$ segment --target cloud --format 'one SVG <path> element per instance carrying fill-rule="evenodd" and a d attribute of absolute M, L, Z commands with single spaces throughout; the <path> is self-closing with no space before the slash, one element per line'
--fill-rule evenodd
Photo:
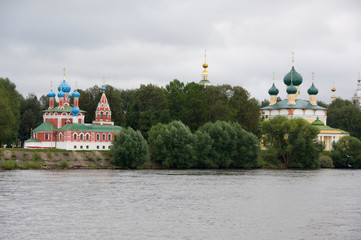
<path fill-rule="evenodd" d="M 102 83 L 103 76 L 109 84 L 125 89 L 136 88 L 141 84 L 153 83 L 159 86 L 164 86 L 175 77 L 185 82 L 199 82 L 202 70 L 203 52 L 207 48 L 207 58 L 210 81 L 214 84 L 227 84 L 244 86 L 253 96 L 260 100 L 269 98 L 267 91 L 272 83 L 272 72 L 276 72 L 276 85 L 280 90 L 280 94 L 285 96 L 285 88 L 282 78 L 291 68 L 291 52 L 296 51 L 296 70 L 304 76 L 304 82 L 301 86 L 302 98 L 308 98 L 306 92 L 311 83 L 311 73 L 315 72 L 316 80 L 315 84 L 319 89 L 319 99 L 329 102 L 331 87 L 335 85 L 338 96 L 350 99 L 356 86 L 357 72 L 361 70 L 361 48 L 360 44 L 361 36 L 358 26 L 361 19 L 361 5 L 358 1 L 336 2 L 312 1 L 293 2 L 277 1 L 262 1 L 248 2 L 231 0 L 219 1 L 105 1 L 67 1 L 58 2 L 40 1 L 1 1 L 0 8 L 4 9 L 0 26 L 1 33 L 0 40 L 0 70 L 2 77 L 9 77 L 23 95 L 33 91 L 38 95 L 47 94 L 51 80 L 54 85 L 62 80 L 62 68 L 67 67 L 67 78 L 71 84 L 78 83 L 78 87 L 83 89 Z"/>

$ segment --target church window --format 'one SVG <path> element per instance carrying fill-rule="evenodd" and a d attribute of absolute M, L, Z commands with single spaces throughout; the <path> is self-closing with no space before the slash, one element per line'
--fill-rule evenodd
<path fill-rule="evenodd" d="M 83 134 L 80 135 L 80 140 L 83 140 Z"/>
<path fill-rule="evenodd" d="M 97 149 L 99 149 L 99 146 L 97 146 Z"/>
<path fill-rule="evenodd" d="M 105 146 L 103 146 L 103 149 L 105 149 Z"/>
<path fill-rule="evenodd" d="M 34 138 L 36 139 L 37 138 L 37 134 L 35 132 L 34 134 Z"/>
<path fill-rule="evenodd" d="M 77 141 L 77 136 L 75 132 L 73 137 L 75 141 L 76 139 Z"/>
<path fill-rule="evenodd" d="M 101 117 L 99 118 L 103 119 L 103 112 L 101 112 Z"/>
<path fill-rule="evenodd" d="M 76 147 L 78 146 L 74 145 L 74 149 L 78 148 Z"/>
<path fill-rule="evenodd" d="M 106 140 L 106 136 L 107 135 L 103 134 L 102 139 L 104 142 Z"/>
<path fill-rule="evenodd" d="M 109 134 L 108 137 L 108 141 L 111 141 L 112 139 L 111 134 Z"/>
<path fill-rule="evenodd" d="M 100 135 L 98 133 L 96 136 L 97 141 L 101 140 L 100 139 Z"/>
<path fill-rule="evenodd" d="M 49 136 L 47 132 L 45 135 L 45 140 L 48 140 L 49 138 Z"/>
<path fill-rule="evenodd" d="M 89 140 L 89 134 L 86 134 L 86 140 Z"/>
<path fill-rule="evenodd" d="M 59 140 L 62 140 L 62 134 L 59 134 Z"/>
<path fill-rule="evenodd" d="M 108 111 L 106 114 L 106 119 L 108 119 Z"/>
<path fill-rule="evenodd" d="M 83 146 L 80 146 L 80 149 L 83 149 Z"/>
<path fill-rule="evenodd" d="M 86 145 L 86 149 L 89 149 L 89 147 L 90 146 Z"/>

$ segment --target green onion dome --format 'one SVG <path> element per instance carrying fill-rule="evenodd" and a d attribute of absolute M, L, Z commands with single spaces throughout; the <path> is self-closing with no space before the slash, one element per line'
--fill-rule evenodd
<path fill-rule="evenodd" d="M 309 91 L 307 91 L 309 95 L 317 95 L 318 94 L 318 90 L 314 85 L 314 83 L 312 83 L 311 87 L 307 90 Z"/>
<path fill-rule="evenodd" d="M 291 82 L 291 83 L 287 89 L 286 90 L 288 94 L 296 94 L 297 93 L 297 89 L 293 84 L 293 82 Z"/>
<path fill-rule="evenodd" d="M 275 86 L 274 82 L 272 86 L 268 91 L 269 95 L 278 95 L 279 91 Z"/>
<path fill-rule="evenodd" d="M 291 84 L 291 73 L 292 71 L 292 76 L 293 84 L 296 86 L 300 86 L 298 85 L 302 84 L 303 80 L 302 76 L 297 72 L 296 71 L 293 65 L 292 68 L 290 72 L 285 75 L 284 79 L 283 79 L 285 84 L 288 86 Z"/>

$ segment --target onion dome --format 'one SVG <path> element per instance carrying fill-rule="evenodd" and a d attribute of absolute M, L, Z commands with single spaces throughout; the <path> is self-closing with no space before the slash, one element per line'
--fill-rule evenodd
<path fill-rule="evenodd" d="M 302 76 L 298 73 L 296 71 L 293 65 L 292 68 L 290 72 L 286 74 L 283 80 L 286 85 L 289 86 L 291 83 L 291 73 L 292 71 L 292 75 L 293 85 L 298 86 L 301 84 L 302 84 L 303 80 Z"/>
<path fill-rule="evenodd" d="M 311 87 L 307 90 L 309 91 L 307 91 L 309 95 L 317 95 L 318 94 L 318 90 L 314 85 L 314 83 L 312 83 Z"/>
<path fill-rule="evenodd" d="M 206 62 L 202 65 L 203 67 L 204 68 L 208 68 L 208 64 Z"/>
<path fill-rule="evenodd" d="M 58 96 L 59 98 L 64 97 L 65 97 L 65 93 L 62 91 L 61 90 L 58 94 Z"/>
<path fill-rule="evenodd" d="M 106 90 L 105 85 L 102 86 L 102 91 L 105 92 Z"/>
<path fill-rule="evenodd" d="M 73 116 L 77 116 L 78 112 L 79 114 L 79 110 L 75 105 L 72 111 L 73 115 Z"/>
<path fill-rule="evenodd" d="M 333 92 L 337 91 L 336 90 L 334 86 L 331 90 Z"/>
<path fill-rule="evenodd" d="M 69 93 L 71 90 L 71 88 L 69 84 L 65 82 L 65 78 L 62 83 L 59 85 L 58 90 L 59 92 L 62 91 L 66 93 Z"/>
<path fill-rule="evenodd" d="M 270 96 L 271 95 L 278 95 L 279 91 L 275 86 L 274 82 L 271 88 L 270 88 L 268 92 Z"/>
<path fill-rule="evenodd" d="M 296 94 L 297 93 L 297 89 L 293 84 L 293 82 L 291 82 L 291 83 L 287 89 L 286 90 L 288 94 Z"/>
<path fill-rule="evenodd" d="M 72 95 L 74 98 L 79 98 L 80 97 L 80 93 L 76 90 L 75 90 Z"/>
<path fill-rule="evenodd" d="M 51 90 L 48 95 L 48 97 L 55 97 L 57 95 L 52 91 L 54 90 Z"/>
<path fill-rule="evenodd" d="M 71 98 L 72 95 L 69 93 L 68 94 L 68 98 Z"/>

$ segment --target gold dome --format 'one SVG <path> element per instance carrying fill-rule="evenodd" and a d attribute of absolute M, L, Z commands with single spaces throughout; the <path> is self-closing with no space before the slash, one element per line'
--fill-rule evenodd
<path fill-rule="evenodd" d="M 204 67 L 202 68 L 207 68 L 208 66 L 209 65 L 205 62 L 202 66 Z"/>
<path fill-rule="evenodd" d="M 335 92 L 336 90 L 334 86 L 331 90 L 333 91 L 331 92 Z"/>

